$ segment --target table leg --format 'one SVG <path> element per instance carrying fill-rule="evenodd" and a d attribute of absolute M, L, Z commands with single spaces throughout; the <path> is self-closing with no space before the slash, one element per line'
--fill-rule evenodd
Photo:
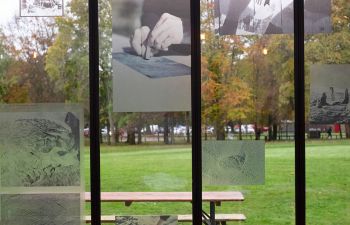
<path fill-rule="evenodd" d="M 216 225 L 215 214 L 215 202 L 210 202 L 210 219 L 211 225 Z"/>

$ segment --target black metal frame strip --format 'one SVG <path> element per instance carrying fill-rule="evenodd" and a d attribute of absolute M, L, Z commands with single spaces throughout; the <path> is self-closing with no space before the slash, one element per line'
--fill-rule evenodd
<path fill-rule="evenodd" d="M 294 78 L 295 98 L 295 219 L 297 225 L 306 225 L 306 195 L 305 190 L 306 186 L 305 181 L 305 115 L 305 78 L 304 55 L 304 0 L 294 0 L 294 66 L 295 74 Z"/>
<path fill-rule="evenodd" d="M 192 202 L 193 224 L 198 225 L 202 224 L 202 167 L 201 136 L 201 54 L 200 31 L 200 0 L 191 0 L 191 5 L 190 9 L 191 15 L 191 82 L 192 116 L 192 184 Z"/>
<path fill-rule="evenodd" d="M 98 0 L 88 0 L 89 16 L 89 72 L 90 104 L 90 175 L 91 197 L 91 225 L 101 225 L 100 217 L 101 219 L 100 182 L 100 153 L 99 130 L 99 53 L 98 10 Z"/>

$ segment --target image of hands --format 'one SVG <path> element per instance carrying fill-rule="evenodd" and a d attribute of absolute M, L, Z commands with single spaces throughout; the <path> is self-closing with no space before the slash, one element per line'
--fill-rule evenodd
<path fill-rule="evenodd" d="M 229 0 L 215 0 L 216 28 L 217 32 L 221 35 L 228 35 L 232 34 L 241 35 L 272 34 L 285 34 L 294 32 L 293 11 L 293 0 L 239 0 L 235 1 Z M 331 0 L 305 0 L 305 33 L 309 34 L 320 33 L 327 33 L 331 32 L 331 21 L 330 17 L 331 13 Z"/>
<path fill-rule="evenodd" d="M 190 41 L 191 37 L 190 22 L 190 0 L 112 0 L 113 20 L 113 33 L 112 37 L 113 43 L 112 61 L 113 69 L 113 108 L 115 112 L 151 112 L 174 111 L 189 111 L 191 106 L 190 99 L 191 51 Z"/>

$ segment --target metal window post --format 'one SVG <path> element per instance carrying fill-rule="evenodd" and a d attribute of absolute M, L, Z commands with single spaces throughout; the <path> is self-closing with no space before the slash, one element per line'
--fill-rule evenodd
<path fill-rule="evenodd" d="M 202 167 L 201 136 L 201 53 L 200 30 L 200 0 L 191 0 L 191 6 L 190 10 L 191 14 L 191 77 L 192 121 L 192 190 L 192 202 L 193 224 L 198 225 L 202 224 Z"/>
<path fill-rule="evenodd" d="M 295 214 L 296 225 L 306 225 L 306 203 L 305 190 L 306 186 L 305 181 L 305 79 L 304 56 L 304 0 L 294 0 L 294 67 L 295 73 L 294 77 L 295 99 Z"/>
<path fill-rule="evenodd" d="M 89 72 L 90 104 L 90 174 L 91 196 L 91 225 L 100 225 L 101 212 L 100 193 L 100 153 L 99 130 L 99 49 L 98 4 L 98 0 L 88 0 L 89 16 Z"/>

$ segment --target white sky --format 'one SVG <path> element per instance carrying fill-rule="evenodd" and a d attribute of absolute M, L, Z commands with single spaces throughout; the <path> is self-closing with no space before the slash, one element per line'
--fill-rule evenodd
<path fill-rule="evenodd" d="M 0 25 L 5 25 L 15 16 L 19 16 L 19 0 L 1 0 L 0 11 Z"/>

